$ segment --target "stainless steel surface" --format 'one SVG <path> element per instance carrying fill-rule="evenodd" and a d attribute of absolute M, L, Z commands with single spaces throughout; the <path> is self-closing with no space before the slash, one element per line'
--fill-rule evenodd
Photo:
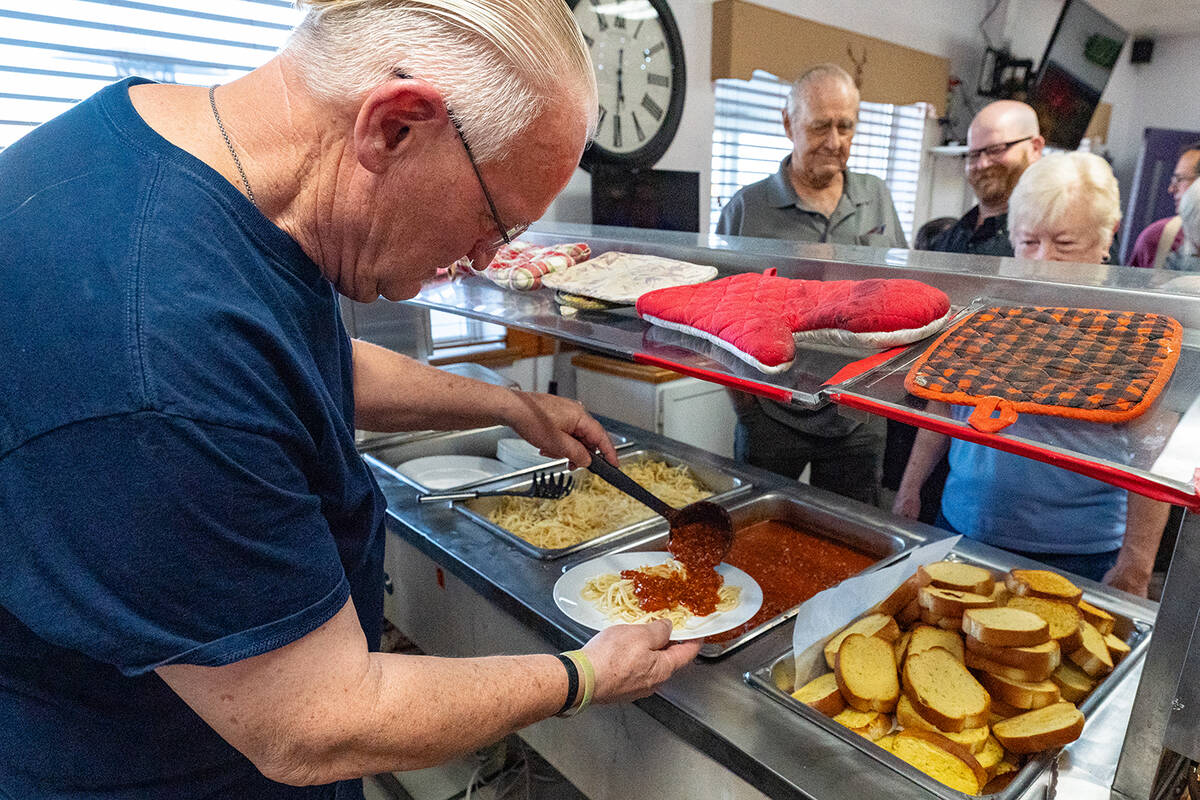
<path fill-rule="evenodd" d="M 965 795 L 938 782 L 869 741 L 792 697 L 790 692 L 820 675 L 821 669 L 810 675 L 796 676 L 794 652 L 790 649 L 745 676 L 747 681 L 769 698 L 811 721 L 827 732 L 851 744 L 873 760 L 892 769 L 921 786 L 935 796 L 947 800 L 961 800 Z M 1098 590 L 1093 583 L 1084 598 L 1116 616 L 1115 633 L 1132 647 L 1131 652 L 1089 695 L 1079 707 L 1086 717 L 1085 733 L 1096 725 L 1093 715 L 1134 671 L 1151 639 L 1153 616 L 1147 616 L 1147 610 L 1111 591 Z M 980 547 L 956 549 L 953 554 L 958 560 L 987 568 L 998 574 L 1012 568 L 1034 563 L 999 550 Z M 987 796 L 1003 800 L 1015 800 L 1039 778 L 1057 754 L 1044 751 L 1028 762 L 1004 791 Z M 815 646 L 823 647 L 826 638 Z"/>
<path fill-rule="evenodd" d="M 765 520 L 782 521 L 806 532 L 847 545 L 878 560 L 869 569 L 874 569 L 891 562 L 891 557 L 916 544 L 913 540 L 863 523 L 851 517 L 827 512 L 782 491 L 768 491 L 740 498 L 727 504 L 735 534 L 749 526 Z M 766 634 L 796 616 L 801 604 L 797 604 L 731 640 L 721 642 L 707 641 L 702 645 L 701 656 L 708 658 L 719 658 Z M 634 551 L 661 551 L 666 547 L 667 531 L 659 530 L 652 536 L 612 548 L 609 552 Z"/>
<path fill-rule="evenodd" d="M 512 428 L 500 425 L 468 430 L 444 432 L 431 432 L 412 438 L 369 440 L 358 447 L 369 464 L 426 493 L 434 491 L 399 471 L 398 465 L 417 458 L 439 455 L 465 455 L 496 459 L 498 441 L 507 438 L 521 438 Z M 567 466 L 567 459 L 555 459 L 530 467 L 514 468 L 494 476 L 466 482 L 451 488 L 464 489 L 505 481 L 536 472 L 558 469 Z M 609 432 L 616 448 L 625 448 L 633 444 L 627 437 Z"/>
<path fill-rule="evenodd" d="M 698 661 L 676 674 L 656 695 L 638 702 L 638 707 L 663 725 L 663 735 L 678 738 L 720 763 L 770 798 L 792 800 L 854 800 L 884 796 L 891 800 L 929 800 L 931 793 L 914 782 L 898 779 L 894 769 L 863 756 L 862 751 L 746 685 L 743 675 L 790 648 L 790 627 L 784 624 L 720 659 Z M 564 563 L 534 559 L 447 506 L 416 506 L 415 489 L 378 470 L 381 487 L 389 500 L 389 535 L 400 536 L 472 588 L 485 602 L 560 649 L 576 648 L 594 633 L 566 618 L 553 604 L 552 589 Z M 670 452 L 709 469 L 742 471 L 756 486 L 789 496 L 820 519 L 837 518 L 918 544 L 943 532 L 831 494 L 811 488 L 621 424 L 608 422 L 610 429 L 634 438 L 651 448 Z M 1061 785 L 1100 787 L 1093 774 L 1115 759 L 1132 695 L 1132 685 L 1123 686 L 1095 713 L 1096 731 L 1090 733 L 1086 748 L 1077 744 Z M 1106 606 L 1110 596 L 1133 604 L 1145 617 L 1153 616 L 1154 604 L 1124 597 L 1085 581 L 1085 590 Z M 958 548 L 967 557 L 990 549 L 968 542 Z M 1098 795 L 1073 794 L 1071 800 Z"/>
<path fill-rule="evenodd" d="M 637 522 L 625 525 L 610 531 L 603 532 L 592 538 L 564 548 L 544 548 L 536 546 L 518 535 L 490 521 L 488 517 L 498 506 L 501 500 L 488 498 L 455 503 L 455 509 L 483 528 L 504 539 L 526 553 L 541 559 L 554 559 L 582 551 L 607 546 L 642 533 L 658 523 L 661 519 L 647 509 L 647 516 Z M 712 468 L 705 463 L 658 450 L 642 448 L 632 448 L 618 451 L 619 464 L 624 465 L 647 459 L 661 460 L 673 467 L 686 466 L 698 482 L 714 494 L 708 500 L 717 503 L 751 489 L 751 483 L 736 470 L 728 472 Z M 498 483 L 491 488 L 524 489 L 529 483 L 528 479 L 516 482 Z M 573 472 L 577 485 L 588 471 L 581 468 Z"/>
<path fill-rule="evenodd" d="M 1118 764 L 1113 790 L 1118 796 L 1138 799 L 1150 796 L 1165 748 L 1186 748 L 1195 735 L 1197 705 L 1186 706 L 1177 713 L 1188 716 L 1179 720 L 1180 728 L 1171 733 L 1184 734 L 1177 739 L 1168 737 L 1169 722 L 1174 722 L 1174 706 L 1180 691 L 1192 698 L 1196 696 L 1200 675 L 1185 672 L 1184 667 L 1198 644 L 1192 634 L 1200 613 L 1200 593 L 1196 589 L 1196 576 L 1200 574 L 1200 515 L 1185 512 L 1164 586 L 1157 624 L 1158 631 L 1147 654 L 1143 680 L 1138 688 L 1129 726 Z"/>

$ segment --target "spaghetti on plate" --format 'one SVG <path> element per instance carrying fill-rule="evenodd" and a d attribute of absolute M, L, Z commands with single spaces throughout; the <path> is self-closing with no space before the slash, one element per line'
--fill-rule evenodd
<path fill-rule="evenodd" d="M 652 510 L 588 472 L 578 480 L 575 489 L 563 499 L 553 500 L 506 496 L 487 516 L 490 521 L 538 547 L 549 549 L 565 548 L 654 516 Z M 635 463 L 621 465 L 621 470 L 671 506 L 680 507 L 712 495 L 692 475 L 686 466 L 673 467 L 660 460 L 645 459 Z"/>
<path fill-rule="evenodd" d="M 690 576 L 683 564 L 673 559 L 659 565 L 598 575 L 588 580 L 581 591 L 583 599 L 592 603 L 612 620 L 627 623 L 638 623 L 667 618 L 675 630 L 681 629 L 692 616 L 707 616 L 711 613 L 729 611 L 739 604 L 741 587 L 725 585 L 722 577 L 712 569 L 696 570 Z"/>

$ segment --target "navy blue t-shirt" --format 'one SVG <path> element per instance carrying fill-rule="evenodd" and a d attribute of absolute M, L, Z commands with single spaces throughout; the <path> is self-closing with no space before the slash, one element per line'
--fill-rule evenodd
<path fill-rule="evenodd" d="M 298 789 L 269 782 L 183 703 L 152 670 L 165 664 L 224 665 L 291 643 L 324 623 L 352 596 L 368 640 L 375 647 L 381 622 L 384 499 L 354 446 L 351 349 L 333 288 L 301 248 L 215 171 L 159 136 L 139 118 L 128 99 L 129 79 L 109 87 L 0 152 L 0 364 L 0 798 L 361 798 L 361 782 Z"/>

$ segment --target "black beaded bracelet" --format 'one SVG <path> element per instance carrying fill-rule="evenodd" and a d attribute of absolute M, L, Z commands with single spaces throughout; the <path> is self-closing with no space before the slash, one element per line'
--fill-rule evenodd
<path fill-rule="evenodd" d="M 562 654 L 556 654 L 556 658 L 562 663 L 567 672 L 568 682 L 568 686 L 567 697 L 562 707 L 556 714 L 556 716 L 561 715 L 571 709 L 577 702 L 580 685 L 578 669 L 573 660 L 569 657 Z"/>

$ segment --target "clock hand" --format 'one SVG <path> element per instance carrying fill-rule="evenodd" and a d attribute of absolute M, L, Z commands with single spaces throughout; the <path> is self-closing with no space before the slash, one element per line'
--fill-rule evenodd
<path fill-rule="evenodd" d="M 617 77 L 617 109 L 619 111 L 624 101 L 623 88 L 623 49 L 619 49 L 618 54 Z"/>

